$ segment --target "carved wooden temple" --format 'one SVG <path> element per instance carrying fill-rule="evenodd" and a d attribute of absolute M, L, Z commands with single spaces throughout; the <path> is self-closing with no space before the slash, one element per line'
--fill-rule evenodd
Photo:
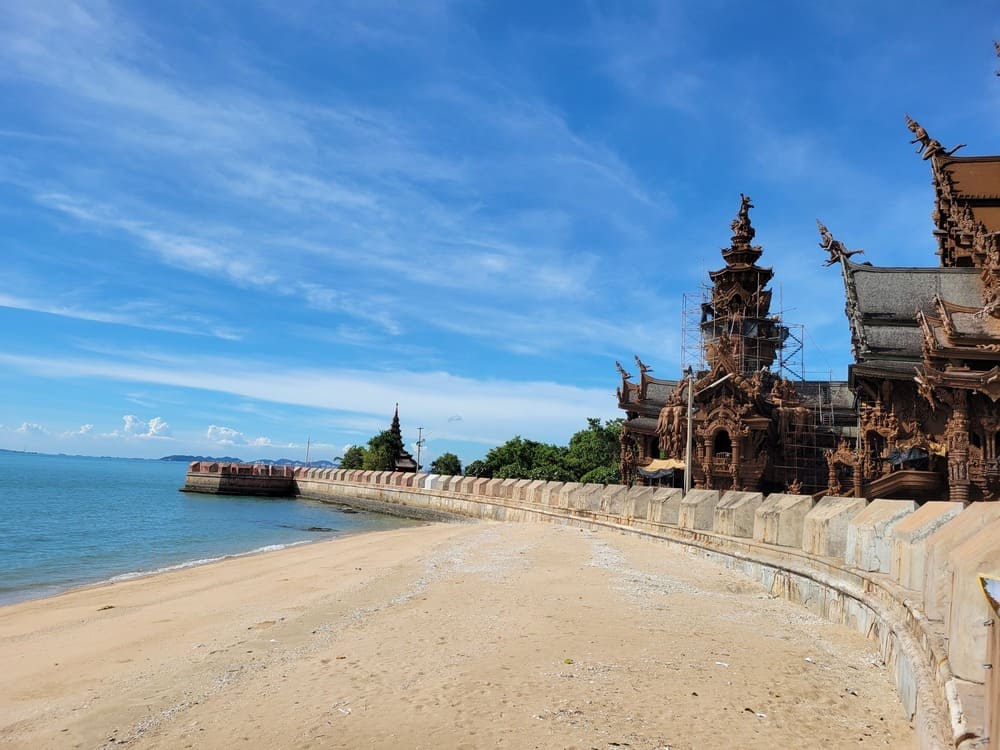
<path fill-rule="evenodd" d="M 853 400 L 845 382 L 817 381 L 792 382 L 771 369 L 788 336 L 788 329 L 771 309 L 772 293 L 767 287 L 773 276 L 772 269 L 757 265 L 763 249 L 753 243 L 755 232 L 748 215 L 753 203 L 743 195 L 729 247 L 721 250 L 725 266 L 709 274 L 712 283 L 711 300 L 703 304 L 700 325 L 707 368 L 692 375 L 694 390 L 692 472 L 692 485 L 703 489 L 820 492 L 828 486 L 829 473 L 825 455 L 855 428 Z M 618 392 L 619 406 L 627 415 L 622 434 L 622 481 L 644 483 L 678 482 L 686 454 L 688 380 L 659 380 L 649 375 L 649 368 L 636 356 L 641 375 L 638 383 L 618 364 L 622 382 Z"/>
<path fill-rule="evenodd" d="M 930 165 L 936 200 L 932 215 L 940 265 L 935 268 L 886 268 L 852 262 L 842 244 L 826 234 L 822 243 L 842 268 L 855 362 L 850 368 L 849 382 L 858 399 L 859 432 L 856 444 L 844 443 L 829 455 L 831 490 L 856 496 L 967 501 L 1000 499 L 1000 299 L 1000 156 L 958 157 L 907 116 L 916 149 Z"/>

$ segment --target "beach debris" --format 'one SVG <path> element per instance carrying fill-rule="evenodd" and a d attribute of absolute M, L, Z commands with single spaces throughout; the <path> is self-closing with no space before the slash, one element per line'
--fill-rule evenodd
<path fill-rule="evenodd" d="M 341 655 L 336 657 L 337 660 L 343 660 L 347 658 L 345 655 Z"/>
<path fill-rule="evenodd" d="M 96 611 L 103 611 L 110 610 L 115 608 L 115 606 L 113 605 L 108 604 L 103 606 L 97 609 L 99 610 Z"/>
<path fill-rule="evenodd" d="M 811 657 L 805 657 L 804 661 L 811 663 L 815 663 L 815 660 Z"/>
<path fill-rule="evenodd" d="M 858 693 L 855 689 L 851 688 L 845 688 L 845 691 L 851 695 L 858 697 Z"/>
<path fill-rule="evenodd" d="M 575 661 L 571 658 L 567 658 L 569 657 L 563 659 L 564 664 L 570 665 L 575 663 Z"/>
<path fill-rule="evenodd" d="M 728 667 L 730 666 L 729 663 L 724 662 L 720 661 L 716 661 L 715 663 L 717 666 Z"/>
<path fill-rule="evenodd" d="M 758 712 L 754 709 L 749 707 L 745 707 L 743 711 L 754 714 L 757 718 L 766 718 L 766 714 Z"/>

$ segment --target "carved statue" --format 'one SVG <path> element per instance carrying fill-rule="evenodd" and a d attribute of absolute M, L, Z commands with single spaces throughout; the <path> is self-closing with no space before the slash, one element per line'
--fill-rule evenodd
<path fill-rule="evenodd" d="M 679 457 L 683 456 L 682 441 L 682 434 L 686 425 L 685 418 L 685 407 L 678 404 L 668 404 L 661 408 L 658 419 L 657 432 L 659 436 L 660 447 L 666 457 Z"/>
<path fill-rule="evenodd" d="M 820 247 L 829 253 L 829 258 L 825 261 L 823 265 L 828 267 L 838 262 L 842 259 L 846 259 L 856 254 L 864 254 L 864 249 L 848 250 L 844 244 L 834 238 L 828 228 L 818 219 L 816 221 L 819 232 L 821 236 Z"/>
<path fill-rule="evenodd" d="M 755 235 L 755 231 L 751 224 L 749 216 L 749 209 L 754 207 L 752 202 L 750 196 L 740 193 L 741 203 L 737 216 L 731 224 L 734 243 L 744 243 L 749 244 L 753 239 Z"/>
<path fill-rule="evenodd" d="M 960 144 L 950 150 L 946 150 L 940 142 L 930 137 L 926 130 L 918 123 L 907 114 L 905 116 L 908 129 L 916 136 L 909 142 L 912 144 L 919 144 L 915 153 L 921 154 L 922 159 L 926 160 L 936 155 L 942 154 L 945 156 L 951 156 L 958 150 L 967 144 Z"/>
<path fill-rule="evenodd" d="M 627 380 L 631 379 L 632 375 L 626 371 L 624 369 L 620 362 L 616 360 L 615 364 L 617 369 L 623 380 Z"/>
<path fill-rule="evenodd" d="M 642 374 L 645 374 L 652 371 L 652 368 L 642 362 L 640 358 L 636 355 L 634 355 L 634 359 Z"/>
<path fill-rule="evenodd" d="M 732 339 L 727 334 L 723 333 L 716 338 L 713 342 L 706 342 L 706 358 L 713 367 L 717 367 L 726 372 L 737 372 L 736 362 L 734 357 L 735 353 Z"/>

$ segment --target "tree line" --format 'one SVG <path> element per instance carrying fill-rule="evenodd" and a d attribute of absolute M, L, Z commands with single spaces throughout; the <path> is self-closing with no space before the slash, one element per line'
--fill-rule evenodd
<path fill-rule="evenodd" d="M 517 436 L 490 450 L 483 458 L 471 462 L 465 468 L 464 474 L 468 476 L 499 478 L 513 478 L 612 484 L 620 482 L 620 438 L 623 422 L 621 418 L 601 422 L 600 418 L 588 418 L 586 428 L 575 433 L 566 446 L 538 442 Z M 404 445 L 388 429 L 370 439 L 366 447 L 352 446 L 345 452 L 340 464 L 341 468 L 392 471 L 396 457 Z M 463 473 L 459 457 L 448 451 L 438 457 L 428 466 L 431 473 L 446 475 L 459 475 Z"/>

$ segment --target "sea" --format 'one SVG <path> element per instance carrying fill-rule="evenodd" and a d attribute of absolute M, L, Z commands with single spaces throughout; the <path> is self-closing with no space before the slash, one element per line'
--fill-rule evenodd
<path fill-rule="evenodd" d="M 53 595 L 79 586 L 125 579 L 354 534 L 416 525 L 421 522 L 351 509 L 345 506 L 300 499 L 205 495 L 180 492 L 188 464 L 181 462 L 0 452 L 0 605 Z"/>

